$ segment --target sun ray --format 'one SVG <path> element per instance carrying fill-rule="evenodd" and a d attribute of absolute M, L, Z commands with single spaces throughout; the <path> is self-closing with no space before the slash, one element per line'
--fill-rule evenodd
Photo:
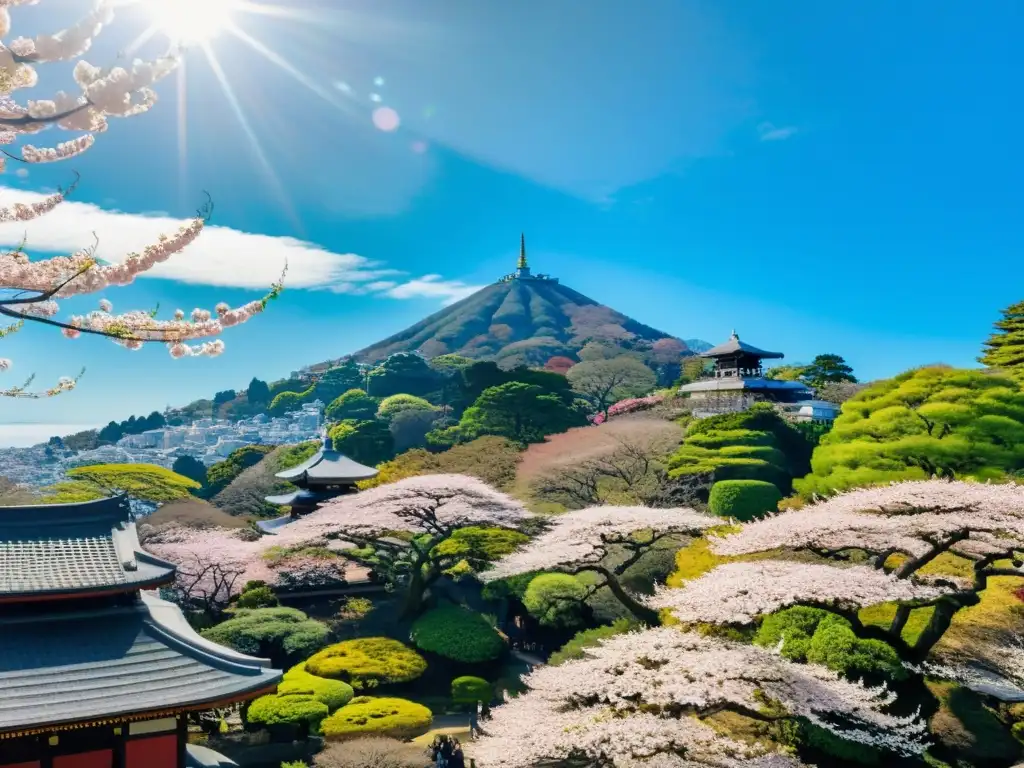
<path fill-rule="evenodd" d="M 256 15 L 317 23 L 323 23 L 322 15 L 274 4 L 253 3 L 246 0 L 239 0 L 235 7 L 239 11 Z"/>
<path fill-rule="evenodd" d="M 344 111 L 349 111 L 349 105 L 338 99 L 336 94 L 325 88 L 297 69 L 279 54 L 234 24 L 230 24 L 226 27 L 228 32 L 246 44 L 269 61 L 280 68 L 294 79 L 314 93 L 332 105 Z"/>
<path fill-rule="evenodd" d="M 188 181 L 187 154 L 188 141 L 187 132 L 187 61 L 183 58 L 179 65 L 177 76 L 176 90 L 178 114 L 177 137 L 179 165 L 179 194 L 184 196 Z"/>
<path fill-rule="evenodd" d="M 161 30 L 157 24 L 152 24 L 141 33 L 125 47 L 123 54 L 126 58 L 131 56 L 157 34 Z"/>
<path fill-rule="evenodd" d="M 257 156 L 263 171 L 285 211 L 297 228 L 302 229 L 302 224 L 280 180 L 274 170 L 257 136 L 243 110 L 212 48 L 205 44 L 202 48 L 211 67 L 234 114 Z"/>

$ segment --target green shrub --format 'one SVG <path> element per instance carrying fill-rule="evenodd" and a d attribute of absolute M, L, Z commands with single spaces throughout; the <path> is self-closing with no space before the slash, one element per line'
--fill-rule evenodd
<path fill-rule="evenodd" d="M 766 617 L 754 637 L 754 643 L 766 647 L 777 647 L 781 641 L 781 656 L 793 661 L 819 663 L 851 679 L 882 678 L 901 680 L 907 678 L 907 673 L 894 649 L 880 640 L 858 638 L 850 623 L 845 619 L 822 609 L 796 606 Z"/>
<path fill-rule="evenodd" d="M 424 768 L 426 763 L 425 752 L 421 745 L 402 742 L 396 739 L 377 736 L 368 736 L 349 739 L 339 743 L 330 744 L 316 756 L 316 768 Z"/>
<path fill-rule="evenodd" d="M 505 578 L 487 582 L 480 593 L 485 600 L 499 600 L 513 598 L 521 601 L 529 585 L 536 576 L 540 575 L 543 571 L 532 571 Z"/>
<path fill-rule="evenodd" d="M 356 691 L 384 684 L 393 684 L 409 682 L 421 676 L 428 666 L 423 657 L 397 640 L 381 637 L 370 637 L 345 641 L 325 648 L 308 659 L 305 666 L 306 671 L 316 676 L 347 681 Z"/>
<path fill-rule="evenodd" d="M 249 723 L 266 726 L 307 724 L 310 730 L 315 732 L 322 720 L 328 716 L 328 707 L 321 702 L 307 696 L 289 696 L 267 695 L 258 698 L 252 702 L 245 717 Z"/>
<path fill-rule="evenodd" d="M 330 630 L 325 624 L 308 618 L 303 612 L 293 608 L 275 607 L 273 608 L 239 609 L 235 611 L 234 617 L 201 633 L 204 638 L 232 648 L 241 653 L 270 658 L 277 665 L 286 665 L 291 660 L 307 657 L 326 643 Z"/>
<path fill-rule="evenodd" d="M 549 573 L 536 576 L 530 583 L 525 592 L 522 601 L 527 610 L 544 626 L 574 628 L 583 623 L 587 588 L 580 580 L 571 575 L 563 573 Z"/>
<path fill-rule="evenodd" d="M 295 761 L 287 761 L 281 763 L 281 768 L 309 768 L 308 764 L 300 759 Z"/>
<path fill-rule="evenodd" d="M 268 586 L 263 585 L 246 590 L 240 594 L 236 603 L 237 608 L 249 609 L 275 607 L 280 604 L 276 596 Z"/>
<path fill-rule="evenodd" d="M 493 685 L 482 678 L 471 676 L 461 676 L 453 680 L 451 688 L 452 699 L 456 702 L 463 703 L 489 702 L 493 696 Z"/>
<path fill-rule="evenodd" d="M 585 649 L 599 645 L 600 641 L 629 631 L 633 626 L 629 620 L 619 619 L 612 624 L 584 630 L 578 633 L 561 648 L 550 656 L 548 666 L 556 666 L 571 660 L 583 658 L 585 654 Z"/>
<path fill-rule="evenodd" d="M 322 730 L 325 737 L 330 740 L 342 740 L 366 735 L 387 736 L 400 739 L 410 739 L 429 731 L 433 719 L 431 711 L 422 705 L 400 698 L 379 698 L 363 696 L 356 698 L 323 721 Z"/>
<path fill-rule="evenodd" d="M 1011 728 L 1011 732 L 1014 737 L 1023 742 L 1024 742 L 1024 721 L 1014 722 Z"/>
<path fill-rule="evenodd" d="M 498 633 L 482 615 L 456 605 L 446 605 L 427 612 L 414 623 L 411 633 L 411 640 L 419 648 L 461 663 L 480 663 L 498 658 L 506 648 L 504 642 Z"/>
<path fill-rule="evenodd" d="M 717 516 L 731 518 L 744 522 L 763 517 L 766 513 L 776 510 L 778 503 L 782 498 L 780 491 L 774 484 L 756 480 L 721 480 L 712 486 L 709 499 L 709 510 Z"/>
<path fill-rule="evenodd" d="M 310 697 L 326 705 L 331 713 L 349 703 L 355 694 L 353 688 L 347 682 L 319 677 L 306 671 L 304 662 L 293 667 L 287 671 L 278 687 L 278 696 L 301 696 Z"/>
<path fill-rule="evenodd" d="M 801 742 L 807 747 L 818 750 L 830 756 L 841 760 L 870 766 L 883 765 L 884 752 L 869 746 L 844 739 L 827 730 L 807 722 L 801 722 L 799 736 Z"/>
<path fill-rule="evenodd" d="M 438 408 L 424 398 L 406 394 L 395 394 L 381 400 L 376 413 L 376 417 L 390 423 L 398 413 L 408 410 L 430 410 L 439 412 Z"/>

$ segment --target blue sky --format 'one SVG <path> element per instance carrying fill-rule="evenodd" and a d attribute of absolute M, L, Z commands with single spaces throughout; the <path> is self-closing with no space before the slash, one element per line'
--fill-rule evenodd
<path fill-rule="evenodd" d="M 216 227 L 156 277 L 103 294 L 119 310 L 160 306 L 163 312 L 254 299 L 290 259 L 289 289 L 263 318 L 224 334 L 227 350 L 221 358 L 172 361 L 161 344 L 131 353 L 103 340 L 68 340 L 36 326 L 2 341 L 10 385 L 35 372 L 40 386 L 87 367 L 78 391 L 47 401 L 0 401 L 0 422 L 100 423 L 244 386 L 254 374 L 272 381 L 301 366 L 355 350 L 405 327 L 449 300 L 510 270 L 523 229 L 533 265 L 599 301 L 674 335 L 722 341 L 734 327 L 744 339 L 802 362 L 824 351 L 844 355 L 862 378 L 885 377 L 920 363 L 972 364 L 1000 308 L 1020 299 L 1021 205 L 1020 101 L 1015 95 L 1024 56 L 1012 33 L 1024 24 L 1024 7 L 1010 0 L 973 4 L 605 0 L 541 2 L 290 0 L 295 19 L 236 12 L 235 22 L 256 45 L 224 33 L 211 46 L 248 125 L 242 124 L 200 49 L 186 60 L 184 113 L 175 75 L 159 85 L 161 103 L 148 115 L 116 122 L 83 157 L 16 175 L 13 162 L 1 180 L 3 203 L 65 184 L 75 168 L 84 178 L 73 201 L 31 227 L 0 225 L 5 245 L 27 233 L 37 252 L 86 246 L 96 230 L 105 259 L 144 245 L 163 223 L 153 217 L 187 218 L 207 190 L 214 196 Z M 105 66 L 149 23 L 140 7 L 122 13 L 85 58 Z M 12 12 L 16 34 L 52 31 L 57 8 L 73 22 L 84 1 L 50 0 Z M 70 86 L 68 67 L 47 65 L 29 99 Z M 384 105 L 402 118 L 394 132 L 376 129 L 370 116 Z M 94 299 L 64 303 L 65 314 L 94 307 Z M 47 146 L 69 137 L 50 131 L 32 141 Z"/>

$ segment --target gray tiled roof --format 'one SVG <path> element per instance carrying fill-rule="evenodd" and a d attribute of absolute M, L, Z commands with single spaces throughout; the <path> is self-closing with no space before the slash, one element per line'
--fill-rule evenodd
<path fill-rule="evenodd" d="M 741 341 L 734 331 L 727 341 L 712 348 L 700 354 L 700 357 L 712 357 L 727 356 L 739 353 L 744 353 L 764 359 L 781 359 L 785 356 L 781 353 L 773 352 L 763 350 Z"/>
<path fill-rule="evenodd" d="M 116 497 L 86 503 L 0 507 L 0 598 L 23 595 L 86 592 L 165 583 L 174 577 L 174 566 L 142 551 L 127 502 Z"/>
<path fill-rule="evenodd" d="M 0 731 L 27 728 L 199 705 L 229 699 L 276 685 L 282 675 L 268 661 L 245 656 L 201 638 L 190 629 L 177 607 L 147 594 L 136 606 L 84 612 L 0 619 Z"/>
<path fill-rule="evenodd" d="M 323 448 L 309 459 L 298 466 L 279 472 L 275 476 L 280 479 L 294 482 L 309 481 L 316 483 L 328 484 L 332 481 L 337 482 L 354 482 L 373 478 L 377 476 L 379 470 L 361 464 L 333 450 L 331 438 L 325 438 Z"/>

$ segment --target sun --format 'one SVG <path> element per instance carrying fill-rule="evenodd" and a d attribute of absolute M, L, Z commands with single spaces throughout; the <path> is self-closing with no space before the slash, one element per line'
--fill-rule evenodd
<path fill-rule="evenodd" d="M 230 26 L 232 11 L 241 5 L 240 0 L 147 0 L 154 18 L 154 25 L 176 43 L 203 43 L 214 37 L 221 31 Z"/>

